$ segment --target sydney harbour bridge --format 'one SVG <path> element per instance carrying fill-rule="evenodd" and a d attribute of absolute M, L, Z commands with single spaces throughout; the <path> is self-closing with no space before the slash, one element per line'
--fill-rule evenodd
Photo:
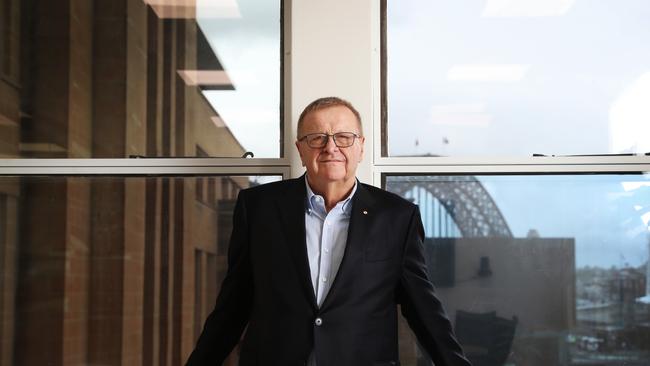
<path fill-rule="evenodd" d="M 386 181 L 386 189 L 408 199 L 419 205 L 427 237 L 509 237 L 513 236 L 507 223 L 498 207 L 481 182 L 473 176 L 460 175 L 436 176 L 387 176 Z"/>

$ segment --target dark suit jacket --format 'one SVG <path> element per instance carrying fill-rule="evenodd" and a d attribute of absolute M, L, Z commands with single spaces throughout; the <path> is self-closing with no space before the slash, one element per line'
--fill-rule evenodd
<path fill-rule="evenodd" d="M 313 349 L 318 366 L 345 366 L 398 365 L 398 337 L 397 308 L 398 304 L 412 329 L 437 366 L 454 365 L 469 365 L 452 333 L 451 326 L 429 280 L 423 254 L 423 230 L 418 210 L 415 205 L 391 193 L 360 183 L 354 196 L 348 237 L 343 260 L 330 290 L 321 307 L 317 307 L 307 259 L 304 218 L 306 198 L 304 177 L 255 187 L 240 192 L 234 213 L 234 223 L 228 258 L 229 267 L 214 309 L 207 319 L 202 334 L 186 365 L 220 365 L 236 344 L 247 325 L 240 356 L 240 365 L 304 365 Z"/>

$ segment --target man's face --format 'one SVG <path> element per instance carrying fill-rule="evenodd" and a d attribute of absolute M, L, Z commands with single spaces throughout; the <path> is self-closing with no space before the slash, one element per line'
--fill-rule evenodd
<path fill-rule="evenodd" d="M 348 147 L 337 147 L 331 137 L 324 148 L 310 148 L 305 140 L 295 142 L 303 164 L 306 168 L 310 182 L 318 186 L 330 183 L 344 183 L 354 181 L 358 164 L 362 160 L 363 154 L 364 137 L 356 138 L 354 144 Z M 361 136 L 359 125 L 353 112 L 344 106 L 334 106 L 314 111 L 306 115 L 303 121 L 302 129 L 299 133 L 299 138 L 312 133 L 319 133 L 334 134 L 340 132 L 352 132 Z"/>

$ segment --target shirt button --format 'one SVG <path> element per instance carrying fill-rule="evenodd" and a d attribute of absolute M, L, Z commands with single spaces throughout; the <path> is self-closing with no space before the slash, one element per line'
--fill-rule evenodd
<path fill-rule="evenodd" d="M 324 251 L 326 252 L 324 253 L 329 253 L 329 249 L 327 248 L 326 247 Z"/>
<path fill-rule="evenodd" d="M 322 277 L 322 282 L 327 282 L 327 277 Z"/>
<path fill-rule="evenodd" d="M 315 319 L 314 324 L 317 326 L 321 326 L 323 322 L 321 318 L 319 317 Z"/>

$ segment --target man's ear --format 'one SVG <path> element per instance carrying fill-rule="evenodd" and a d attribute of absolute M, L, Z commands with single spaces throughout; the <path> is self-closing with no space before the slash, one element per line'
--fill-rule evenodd
<path fill-rule="evenodd" d="M 361 162 L 362 161 L 364 157 L 365 147 L 365 137 L 362 136 L 359 138 L 360 142 L 360 149 L 361 147 L 359 162 Z"/>
<path fill-rule="evenodd" d="M 299 145 L 300 142 L 299 141 L 295 141 L 295 144 L 296 148 L 299 153 L 300 158 L 302 166 L 304 167 L 305 165 L 303 158 L 303 155 Z"/>

